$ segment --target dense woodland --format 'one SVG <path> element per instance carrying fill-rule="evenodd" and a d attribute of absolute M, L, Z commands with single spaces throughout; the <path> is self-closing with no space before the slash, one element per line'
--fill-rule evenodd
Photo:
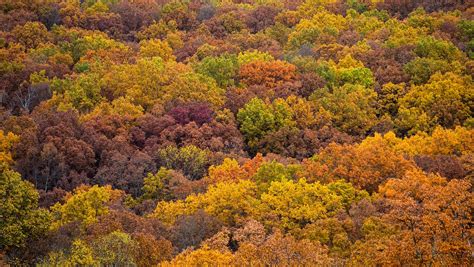
<path fill-rule="evenodd" d="M 449 266 L 473 266 L 474 162 L 474 1 L 443 0 L 43 0 L 0 0 L 0 265 L 23 266 Z"/>

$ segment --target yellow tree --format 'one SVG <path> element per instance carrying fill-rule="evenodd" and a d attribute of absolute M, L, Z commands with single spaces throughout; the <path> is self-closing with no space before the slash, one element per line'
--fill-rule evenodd
<path fill-rule="evenodd" d="M 234 225 L 254 213 L 256 208 L 259 204 L 257 197 L 257 188 L 254 182 L 247 180 L 242 180 L 236 183 L 226 183 L 224 182 L 211 185 L 206 193 L 188 196 L 184 201 L 179 200 L 174 202 L 160 202 L 158 203 L 153 216 L 161 220 L 166 223 L 171 224 L 181 215 L 191 214 L 201 209 L 211 215 L 215 216 L 223 222 L 229 225 Z"/>
<path fill-rule="evenodd" d="M 51 209 L 54 219 L 52 227 L 57 228 L 65 224 L 73 222 L 78 222 L 85 226 L 90 224 L 96 222 L 98 217 L 108 213 L 109 209 L 107 205 L 111 203 L 111 201 L 116 200 L 122 195 L 122 191 L 114 190 L 110 186 L 100 187 L 96 185 L 91 187 L 87 186 L 82 186 L 75 189 L 73 193 L 66 196 L 64 204 L 56 203 Z"/>
<path fill-rule="evenodd" d="M 172 260 L 168 262 L 163 262 L 159 265 L 165 267 L 180 266 L 231 266 L 232 261 L 233 257 L 230 252 L 223 252 L 216 250 L 210 249 L 207 247 L 203 247 L 194 251 L 190 250 L 186 250 L 177 256 Z"/>
<path fill-rule="evenodd" d="M 398 138 L 393 132 L 389 132 L 383 135 L 376 134 L 372 137 L 368 137 L 359 145 L 366 147 L 375 146 L 386 147 L 383 149 L 393 150 L 403 155 L 412 157 L 418 155 L 454 155 L 452 156 L 471 155 L 474 151 L 474 130 L 458 126 L 454 129 L 445 129 L 441 127 L 436 127 L 432 133 L 419 132 L 415 135 L 404 138 Z"/>
<path fill-rule="evenodd" d="M 0 165 L 9 165 L 13 162 L 11 152 L 13 145 L 19 141 L 19 136 L 16 135 L 10 132 L 9 132 L 5 134 L 3 130 L 0 130 Z"/>
<path fill-rule="evenodd" d="M 173 51 L 171 47 L 169 46 L 167 42 L 162 41 L 158 39 L 153 39 L 151 40 L 144 40 L 140 42 L 140 47 L 139 56 L 143 58 L 147 57 L 150 58 L 155 57 L 159 57 L 163 59 L 165 61 L 173 61 L 177 58 L 173 55 Z"/>
<path fill-rule="evenodd" d="M 323 9 L 314 8 L 314 6 L 310 7 L 312 1 L 308 1 L 308 5 L 304 5 L 300 6 L 301 10 L 305 7 L 311 10 L 314 15 L 308 19 L 303 19 L 295 26 L 293 31 L 289 34 L 288 43 L 289 48 L 298 49 L 303 45 L 312 45 L 316 43 L 331 43 L 336 41 L 336 38 L 340 31 L 347 28 L 347 21 L 343 16 L 332 13 Z"/>
<path fill-rule="evenodd" d="M 261 194 L 261 207 L 257 210 L 258 214 L 256 216 L 262 220 L 268 226 L 277 227 L 281 229 L 290 230 L 301 228 L 308 224 L 320 219 L 335 215 L 339 211 L 357 200 L 366 197 L 366 193 L 361 192 L 354 190 L 349 190 L 352 186 L 345 188 L 334 184 L 324 185 L 317 183 L 307 183 L 303 178 L 296 182 L 284 180 L 272 182 L 267 192 Z"/>
<path fill-rule="evenodd" d="M 452 128 L 463 125 L 468 120 L 472 120 L 471 104 L 474 99 L 474 94 L 472 88 L 474 88 L 471 76 L 462 76 L 452 73 L 435 73 L 426 84 L 420 85 L 413 85 L 406 95 L 400 101 L 400 106 L 398 112 L 398 118 L 396 122 L 400 132 L 403 133 L 414 134 L 418 131 L 432 131 L 435 125 L 439 125 L 446 128 Z"/>
<path fill-rule="evenodd" d="M 170 101 L 193 102 L 206 102 L 216 109 L 222 106 L 224 102 L 224 90 L 218 87 L 212 78 L 199 74 L 193 72 L 189 66 L 171 61 L 166 62 L 160 57 L 138 59 L 137 64 L 126 64 L 114 66 L 110 72 L 106 74 L 103 80 L 107 85 L 106 92 L 115 97 L 125 97 L 130 100 L 133 104 L 142 106 L 146 110 L 151 109 L 155 104 L 159 104 L 163 105 Z"/>

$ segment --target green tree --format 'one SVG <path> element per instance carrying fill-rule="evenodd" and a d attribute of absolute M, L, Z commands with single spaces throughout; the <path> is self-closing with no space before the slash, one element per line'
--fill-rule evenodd
<path fill-rule="evenodd" d="M 142 188 L 143 193 L 142 198 L 145 199 L 149 199 L 166 200 L 170 199 L 170 192 L 166 192 L 166 187 L 169 182 L 171 178 L 171 172 L 162 166 L 156 174 L 149 173 L 144 179 L 144 184 Z"/>
<path fill-rule="evenodd" d="M 440 60 L 445 60 L 449 62 L 460 59 L 462 54 L 455 45 L 448 41 L 436 39 L 430 36 L 422 39 L 418 42 L 416 47 L 414 51 L 419 57 L 425 57 Z"/>
<path fill-rule="evenodd" d="M 74 40 L 70 43 L 64 44 L 64 48 L 70 51 L 75 62 L 77 62 L 89 52 L 93 51 L 98 52 L 110 50 L 125 52 L 130 49 L 124 44 L 118 41 L 108 38 L 106 34 L 102 33 L 95 32 L 92 34 L 83 36 Z"/>
<path fill-rule="evenodd" d="M 265 52 L 261 52 L 257 50 L 252 51 L 248 50 L 247 51 L 241 52 L 238 54 L 237 59 L 238 65 L 240 66 L 256 61 L 272 61 L 274 60 L 273 56 Z"/>
<path fill-rule="evenodd" d="M 228 54 L 217 57 L 207 57 L 202 60 L 195 68 L 197 72 L 210 77 L 214 79 L 220 87 L 225 87 L 234 85 L 235 83 L 234 79 L 237 73 L 238 67 L 237 57 L 234 55 L 226 55 Z"/>
<path fill-rule="evenodd" d="M 283 100 L 275 101 L 273 105 L 266 104 L 264 101 L 258 98 L 253 98 L 241 109 L 239 111 L 237 115 L 237 119 L 240 125 L 240 131 L 244 134 L 251 153 L 255 153 L 257 146 L 259 140 L 269 132 L 275 131 L 284 126 L 291 125 L 293 121 L 291 111 L 287 103 Z"/>
<path fill-rule="evenodd" d="M 183 147 L 179 148 L 173 146 L 169 146 L 165 148 L 161 149 L 157 152 L 157 156 L 159 165 L 168 169 L 172 169 L 181 171 L 191 180 L 197 180 L 203 177 L 207 172 L 208 167 L 210 166 L 209 155 L 209 150 L 204 150 L 192 145 Z M 164 175 L 164 171 L 160 174 Z"/>
<path fill-rule="evenodd" d="M 330 113 L 334 125 L 345 132 L 354 135 L 364 135 L 376 122 L 376 110 L 375 106 L 377 94 L 372 90 L 359 85 L 346 84 L 342 86 L 334 88 L 332 92 L 327 89 L 317 90 L 311 97 L 318 109 L 322 108 Z"/>
<path fill-rule="evenodd" d="M 276 181 L 293 180 L 298 170 L 298 165 L 290 165 L 286 166 L 281 163 L 274 161 L 263 163 L 257 171 L 252 177 L 252 178 L 256 183 L 258 187 L 260 193 L 267 191 L 268 187 L 270 186 L 272 182 Z"/>
<path fill-rule="evenodd" d="M 418 58 L 420 57 L 414 59 L 408 63 L 404 67 L 404 71 L 410 76 L 412 81 L 417 85 L 419 85 L 427 82 L 433 74 L 438 72 L 442 73 L 451 72 L 461 73 L 461 67 L 460 63 L 456 61 L 451 63 L 445 60 L 440 59 L 424 58 Z"/>
<path fill-rule="evenodd" d="M 72 242 L 71 247 L 67 250 L 54 251 L 50 252 L 46 258 L 42 262 L 37 265 L 40 266 L 45 266 L 43 267 L 52 266 L 96 266 L 100 264 L 94 257 L 92 248 L 84 241 L 80 239 L 77 239 Z"/>
<path fill-rule="evenodd" d="M 54 79 L 51 85 L 53 91 L 59 94 L 56 99 L 59 101 L 58 105 L 64 109 L 72 108 L 84 113 L 89 112 L 103 100 L 101 93 L 103 83 L 98 74 L 82 74 L 74 78 L 69 78 L 64 80 Z"/>
<path fill-rule="evenodd" d="M 371 88 L 375 82 L 375 80 L 372 71 L 364 66 L 362 62 L 355 59 L 349 54 L 339 60 L 337 64 L 331 61 L 330 60 L 329 64 L 333 70 L 334 80 L 339 86 L 343 86 L 347 83 L 357 85 L 361 85 L 367 88 Z"/>
<path fill-rule="evenodd" d="M 133 257 L 133 253 L 137 245 L 136 241 L 131 238 L 131 236 L 126 233 L 118 231 L 114 231 L 94 241 L 91 247 L 93 248 L 95 258 L 101 265 L 110 266 L 134 266 L 136 265 Z"/>
<path fill-rule="evenodd" d="M 303 19 L 295 26 L 294 31 L 290 33 L 288 43 L 289 47 L 295 49 L 299 49 L 302 45 L 306 44 L 313 45 L 319 42 L 323 42 L 329 38 L 319 38 L 322 36 L 335 38 L 339 33 L 339 31 L 344 30 L 347 26 L 347 20 L 343 16 L 334 14 L 327 11 L 323 9 L 318 11 L 311 19 Z"/>
<path fill-rule="evenodd" d="M 472 104 L 474 100 L 473 84 L 471 76 L 461 76 L 450 72 L 445 74 L 437 73 L 432 76 L 428 83 L 421 85 L 413 85 L 408 92 L 400 101 L 399 115 L 397 121 L 398 130 L 402 133 L 414 134 L 418 131 L 431 131 L 436 124 L 446 128 L 453 128 L 459 125 L 463 125 L 466 120 L 472 118 Z"/>
<path fill-rule="evenodd" d="M 65 224 L 72 222 L 78 222 L 85 226 L 89 225 L 97 221 L 97 217 L 108 213 L 109 209 L 107 205 L 113 200 L 118 198 L 122 194 L 121 191 L 114 190 L 109 186 L 100 187 L 100 186 L 95 185 L 91 187 L 82 186 L 75 189 L 73 194 L 68 196 L 64 204 L 58 203 L 51 207 L 54 218 L 53 228 L 57 228 Z"/>
<path fill-rule="evenodd" d="M 33 239 L 41 237 L 48 229 L 50 224 L 51 218 L 49 212 L 46 210 L 38 208 L 38 202 L 39 194 L 31 183 L 22 180 L 20 174 L 10 169 L 4 165 L 0 165 L 0 249 L 10 249 L 25 246 L 28 239 Z"/>

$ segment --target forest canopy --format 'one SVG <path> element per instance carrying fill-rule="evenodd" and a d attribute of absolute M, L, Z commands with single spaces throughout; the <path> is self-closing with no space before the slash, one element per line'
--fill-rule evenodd
<path fill-rule="evenodd" d="M 0 0 L 0 265 L 17 266 L 473 266 L 474 162 L 474 1 L 453 0 L 81 0 Z"/>

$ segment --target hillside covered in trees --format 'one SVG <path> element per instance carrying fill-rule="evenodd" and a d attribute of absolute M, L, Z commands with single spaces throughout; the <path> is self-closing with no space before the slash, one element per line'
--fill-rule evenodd
<path fill-rule="evenodd" d="M 0 0 L 0 266 L 448 266 L 473 266 L 474 162 L 474 2 L 457 0 L 21 0 Z"/>

